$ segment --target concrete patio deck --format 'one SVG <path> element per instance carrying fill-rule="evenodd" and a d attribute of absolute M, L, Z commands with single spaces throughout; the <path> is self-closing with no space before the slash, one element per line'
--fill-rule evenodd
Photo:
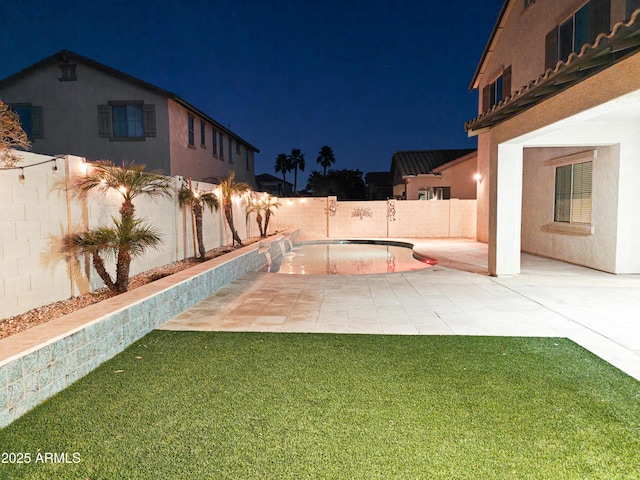
<path fill-rule="evenodd" d="M 640 276 L 618 276 L 531 255 L 522 254 L 522 272 L 518 277 L 496 278 L 487 275 L 487 245 L 466 239 L 398 239 L 413 242 L 418 252 L 439 259 L 439 264 L 432 268 L 413 272 L 368 275 L 290 275 L 255 272 L 244 275 L 162 326 L 166 330 L 251 331 L 288 332 L 432 335 L 471 335 L 567 337 L 640 381 Z"/>

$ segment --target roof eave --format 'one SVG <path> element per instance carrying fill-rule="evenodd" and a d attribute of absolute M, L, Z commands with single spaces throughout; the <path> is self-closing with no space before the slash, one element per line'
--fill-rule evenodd
<path fill-rule="evenodd" d="M 482 67 L 487 57 L 491 51 L 491 46 L 497 34 L 501 27 L 500 26 L 504 16 L 510 0 L 505 0 L 499 14 L 496 22 L 491 33 L 489 40 L 484 49 L 482 55 L 474 73 L 472 80 L 469 86 L 469 92 L 476 88 L 478 78 L 481 73 Z"/>

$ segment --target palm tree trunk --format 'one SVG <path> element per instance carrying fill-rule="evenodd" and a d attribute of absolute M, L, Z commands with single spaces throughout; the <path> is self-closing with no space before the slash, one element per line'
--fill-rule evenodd
<path fill-rule="evenodd" d="M 258 212 L 256 212 L 256 221 L 259 227 L 260 236 L 263 237 L 267 236 L 264 233 L 262 223 L 262 219 L 263 221 L 261 214 Z"/>
<path fill-rule="evenodd" d="M 261 236 L 265 237 L 267 236 L 268 230 L 268 225 L 270 220 L 271 212 L 268 208 L 265 213 L 264 230 L 264 234 Z"/>
<path fill-rule="evenodd" d="M 196 233 L 200 259 L 204 259 L 206 252 L 203 239 L 203 218 L 202 205 L 196 203 L 193 207 L 194 217 L 195 215 Z"/>
<path fill-rule="evenodd" d="M 235 228 L 233 217 L 232 206 L 229 204 L 225 204 L 224 208 L 225 214 L 226 219 L 232 233 L 234 245 L 237 243 L 240 246 L 244 246 Z"/>
<path fill-rule="evenodd" d="M 126 246 L 121 246 L 118 251 L 116 270 L 116 280 L 115 285 L 118 293 L 123 293 L 128 290 L 130 265 L 131 261 L 131 256 L 129 250 Z"/>
<path fill-rule="evenodd" d="M 116 286 L 113 282 L 109 274 L 106 270 L 103 259 L 100 256 L 96 250 L 92 255 L 93 266 L 98 274 L 110 291 L 116 293 L 118 290 Z"/>

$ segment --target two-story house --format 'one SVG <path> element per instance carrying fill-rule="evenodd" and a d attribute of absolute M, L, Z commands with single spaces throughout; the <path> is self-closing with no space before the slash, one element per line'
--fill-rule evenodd
<path fill-rule="evenodd" d="M 237 180 L 255 186 L 254 156 L 259 150 L 242 138 L 175 94 L 70 51 L 61 51 L 15 74 L 0 81 L 0 98 L 19 114 L 24 128 L 32 142 L 32 152 L 48 154 L 74 154 L 91 160 L 106 159 L 116 162 L 133 162 L 146 165 L 151 169 L 160 169 L 167 175 L 179 175 L 196 180 L 209 180 L 227 177 L 230 170 L 235 171 Z"/>
<path fill-rule="evenodd" d="M 478 116 L 464 125 L 469 135 L 478 137 L 478 239 L 489 243 L 489 272 L 494 275 L 519 274 L 521 250 L 613 273 L 640 273 L 640 208 L 640 19 L 640 0 L 506 0 L 503 6 L 469 87 L 479 92 Z"/>

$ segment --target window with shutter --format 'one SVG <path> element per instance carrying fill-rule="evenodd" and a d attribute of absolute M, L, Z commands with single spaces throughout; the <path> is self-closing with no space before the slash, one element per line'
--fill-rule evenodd
<path fill-rule="evenodd" d="M 32 139 L 43 139 L 44 137 L 43 111 L 43 106 L 32 106 L 32 110 L 31 114 L 32 118 Z"/>
<path fill-rule="evenodd" d="M 108 105 L 98 105 L 98 119 L 99 133 L 99 137 L 103 138 L 107 138 L 111 137 L 111 107 Z"/>
<path fill-rule="evenodd" d="M 559 61 L 567 61 L 571 53 L 579 53 L 584 45 L 593 44 L 600 33 L 610 33 L 610 22 L 611 0 L 591 0 L 547 34 L 545 44 L 545 69 L 553 69 Z"/>
<path fill-rule="evenodd" d="M 511 66 L 507 66 L 503 71 L 501 75 L 494 81 L 483 87 L 482 100 L 482 106 L 483 112 L 485 112 L 498 103 L 511 95 L 511 79 L 512 75 L 511 70 Z"/>
<path fill-rule="evenodd" d="M 143 104 L 143 113 L 144 137 L 157 137 L 156 122 L 156 113 L 154 104 Z"/>
<path fill-rule="evenodd" d="M 193 117 L 189 115 L 188 118 L 188 146 L 190 147 L 194 147 L 195 145 L 194 117 Z"/>

